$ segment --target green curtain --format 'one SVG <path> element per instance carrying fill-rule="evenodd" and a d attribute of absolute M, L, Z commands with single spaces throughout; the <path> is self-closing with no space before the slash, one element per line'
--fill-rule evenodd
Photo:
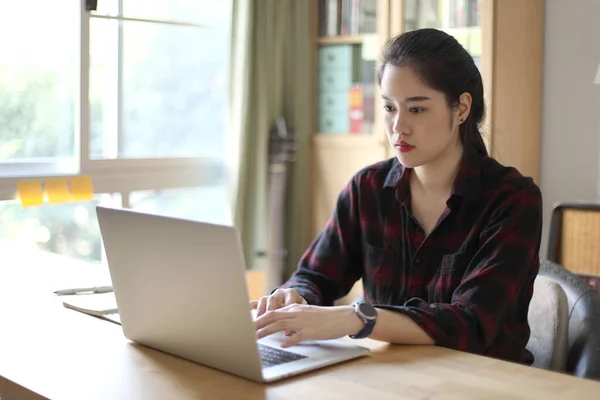
<path fill-rule="evenodd" d="M 289 253 L 286 276 L 294 270 L 299 258 L 309 243 L 308 222 L 310 141 L 311 133 L 310 119 L 311 95 L 311 59 L 310 2 L 306 0 L 234 0 L 231 63 L 231 136 L 231 146 L 235 151 L 230 166 L 233 173 L 234 223 L 240 233 L 246 261 L 248 268 L 263 268 L 268 271 L 267 258 L 256 257 L 256 250 L 267 250 L 268 226 L 268 159 L 269 131 L 279 116 L 283 116 L 293 129 L 297 144 L 296 162 L 290 168 L 288 183 L 286 227 L 286 247 Z"/>

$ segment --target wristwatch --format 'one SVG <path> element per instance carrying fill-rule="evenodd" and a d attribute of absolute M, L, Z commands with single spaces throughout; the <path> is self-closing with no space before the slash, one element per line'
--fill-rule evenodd
<path fill-rule="evenodd" d="M 377 312 L 376 308 L 369 304 L 364 302 L 354 303 L 354 308 L 357 315 L 364 323 L 364 328 L 357 333 L 353 335 L 349 335 L 350 338 L 355 339 L 359 339 L 368 337 L 372 332 L 375 325 L 377 316 Z"/>

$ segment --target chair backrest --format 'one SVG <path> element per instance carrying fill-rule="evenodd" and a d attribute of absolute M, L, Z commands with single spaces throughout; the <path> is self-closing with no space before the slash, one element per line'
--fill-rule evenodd
<path fill-rule="evenodd" d="M 559 264 L 570 271 L 580 274 L 600 277 L 600 202 L 594 201 L 581 201 L 577 202 L 559 202 L 554 204 L 550 226 L 547 253 L 546 258 Z"/>
<path fill-rule="evenodd" d="M 579 277 L 558 264 L 548 260 L 542 260 L 538 277 L 543 276 L 560 285 L 566 296 L 568 304 L 568 322 L 566 366 L 565 371 L 576 376 L 600 380 L 600 300 L 596 292 Z"/>
<path fill-rule="evenodd" d="M 550 277 L 538 275 L 535 281 L 533 295 L 529 308 L 528 321 L 532 332 L 526 348 L 534 354 L 534 367 L 561 372 L 566 371 L 568 330 L 569 321 L 568 316 L 568 299 L 562 287 Z"/>

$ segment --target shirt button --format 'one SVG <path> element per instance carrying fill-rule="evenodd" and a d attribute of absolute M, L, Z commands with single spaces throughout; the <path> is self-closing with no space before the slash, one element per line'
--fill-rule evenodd
<path fill-rule="evenodd" d="M 420 265 L 421 263 L 421 259 L 419 258 L 415 258 L 413 264 L 416 265 Z"/>

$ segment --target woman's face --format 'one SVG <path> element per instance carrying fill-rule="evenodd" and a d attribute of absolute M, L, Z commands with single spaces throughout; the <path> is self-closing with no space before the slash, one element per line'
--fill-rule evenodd
<path fill-rule="evenodd" d="M 466 118 L 470 104 L 470 95 L 465 93 L 461 97 L 461 103 L 455 111 L 449 108 L 444 94 L 425 85 L 411 67 L 405 66 L 400 67 L 389 64 L 385 66 L 381 81 L 381 91 L 384 103 L 384 126 L 388 140 L 401 164 L 406 167 L 413 168 L 421 166 L 436 160 L 448 152 L 460 150 L 461 146 L 458 130 L 461 118 Z M 468 104 L 462 103 L 466 95 Z"/>

